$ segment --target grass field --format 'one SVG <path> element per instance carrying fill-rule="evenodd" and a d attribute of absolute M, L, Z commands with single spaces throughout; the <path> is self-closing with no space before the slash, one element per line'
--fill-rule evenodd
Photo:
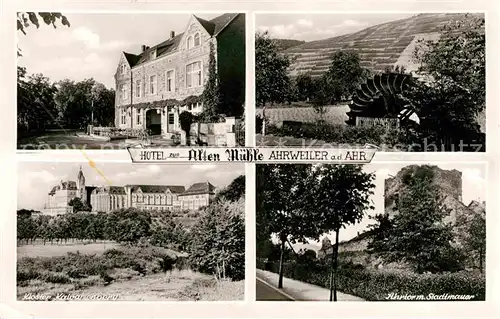
<path fill-rule="evenodd" d="M 94 296 L 107 296 L 109 300 L 101 299 L 105 301 L 111 300 L 124 301 L 197 301 L 244 300 L 244 281 L 233 282 L 223 281 L 218 282 L 211 276 L 187 270 L 173 270 L 172 272 L 150 275 L 114 282 L 108 285 L 98 284 L 85 288 L 85 284 L 78 286 L 71 284 L 56 284 L 33 280 L 26 286 L 18 287 L 17 294 L 18 300 L 27 300 L 28 296 L 37 294 L 51 298 L 55 298 L 59 295 L 70 296 L 82 296 L 81 300 L 89 300 Z M 94 278 L 87 278 L 87 282 L 93 280 L 98 281 L 98 276 Z"/>
<path fill-rule="evenodd" d="M 265 115 L 269 123 L 280 126 L 283 121 L 293 121 L 309 123 L 313 123 L 319 121 L 319 115 L 312 106 L 299 106 L 295 107 L 281 106 L 283 107 L 276 106 L 265 109 Z M 324 119 L 327 124 L 345 124 L 344 121 L 348 119 L 346 113 L 350 108 L 346 105 L 339 105 L 335 106 L 325 106 L 326 112 L 324 115 Z M 262 109 L 258 108 L 255 114 L 262 115 Z"/>
<path fill-rule="evenodd" d="M 150 301 L 160 300 L 167 301 L 192 300 L 244 300 L 244 281 L 233 282 L 229 281 L 216 281 L 213 276 L 192 271 L 188 268 L 174 268 L 170 271 L 162 271 L 159 262 L 164 254 L 182 256 L 186 254 L 159 247 L 144 247 L 124 246 L 110 242 L 81 244 L 81 243 L 44 245 L 38 243 L 18 246 L 17 279 L 17 296 L 19 300 L 61 300 L 60 296 L 79 297 L 71 300 L 98 300 L 107 301 L 114 300 L 137 301 L 145 300 Z M 105 298 L 92 299 L 96 296 L 105 296 Z"/>
<path fill-rule="evenodd" d="M 78 243 L 56 244 L 52 244 L 48 243 L 44 245 L 39 243 L 17 246 L 17 258 L 19 259 L 25 257 L 48 257 L 61 256 L 65 255 L 69 252 L 76 252 L 78 251 L 82 254 L 91 254 L 95 253 L 100 254 L 104 252 L 105 250 L 118 247 L 119 245 L 115 243 L 109 242 L 102 243 L 90 243 L 86 244 Z"/>

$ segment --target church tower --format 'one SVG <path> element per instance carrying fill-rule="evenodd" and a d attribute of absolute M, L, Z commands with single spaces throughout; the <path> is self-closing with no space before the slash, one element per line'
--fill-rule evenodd
<path fill-rule="evenodd" d="M 87 199 L 86 194 L 85 182 L 85 178 L 82 171 L 82 167 L 80 165 L 80 169 L 77 178 L 77 196 L 83 201 L 81 202 L 86 202 Z"/>

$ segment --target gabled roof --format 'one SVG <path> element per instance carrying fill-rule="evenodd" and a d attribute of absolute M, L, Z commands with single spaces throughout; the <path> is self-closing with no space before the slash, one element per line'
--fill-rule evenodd
<path fill-rule="evenodd" d="M 75 190 L 77 189 L 77 185 L 75 181 L 61 181 L 59 185 L 54 186 L 49 193 L 49 195 L 54 195 L 56 191 L 61 190 Z"/>
<path fill-rule="evenodd" d="M 132 192 L 136 192 L 140 189 L 143 193 L 164 193 L 168 190 L 173 193 L 175 194 L 179 194 L 184 192 L 185 188 L 184 186 L 180 186 L 174 185 L 174 186 L 152 185 L 126 185 L 132 188 Z"/>
<path fill-rule="evenodd" d="M 128 63 L 131 67 L 135 65 L 139 60 L 140 59 L 140 55 L 130 54 L 132 53 L 123 52 L 126 59 Z"/>
<path fill-rule="evenodd" d="M 170 39 L 166 40 L 161 43 L 157 45 L 147 49 L 146 51 L 141 54 L 137 56 L 137 60 L 134 64 L 140 64 L 146 62 L 150 60 L 150 53 L 156 50 L 156 57 L 167 54 L 177 49 L 183 34 L 182 33 L 177 35 Z"/>
<path fill-rule="evenodd" d="M 156 45 L 149 48 L 144 52 L 137 55 L 125 52 L 124 53 L 126 59 L 130 66 L 131 67 L 149 61 L 150 53 L 156 50 L 156 58 L 167 54 L 176 50 L 182 38 L 183 32 L 171 38 L 164 41 Z M 200 23 L 211 36 L 217 36 L 239 13 L 226 13 L 208 21 L 193 15 L 196 20 Z"/>
<path fill-rule="evenodd" d="M 186 195 L 203 194 L 208 194 L 206 193 L 213 194 L 215 191 L 215 186 L 208 182 L 204 182 L 200 183 L 196 183 L 192 185 L 182 194 L 181 193 L 182 196 Z"/>
<path fill-rule="evenodd" d="M 103 187 L 93 187 L 95 188 L 91 191 L 94 192 L 96 194 L 114 194 L 125 195 L 126 193 L 124 187 L 118 186 L 105 186 Z"/>

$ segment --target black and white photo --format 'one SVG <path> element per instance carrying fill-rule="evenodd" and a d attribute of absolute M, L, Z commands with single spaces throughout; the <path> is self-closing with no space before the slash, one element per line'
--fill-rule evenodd
<path fill-rule="evenodd" d="M 245 134 L 243 121 L 245 97 L 245 13 L 182 14 L 178 13 L 137 14 L 129 13 L 91 13 L 17 12 L 18 31 L 17 122 L 18 148 L 23 150 L 58 149 L 122 149 L 139 144 L 148 146 L 167 147 L 191 145 L 226 146 L 244 146 Z"/>
<path fill-rule="evenodd" d="M 256 143 L 261 146 L 354 147 L 373 145 L 384 151 L 427 152 L 484 152 L 486 129 L 486 48 L 485 15 L 480 13 L 289 13 L 264 13 L 256 15 L 255 55 L 256 115 Z"/>
<path fill-rule="evenodd" d="M 136 167 L 131 164 L 117 163 L 94 164 L 38 162 L 19 162 L 18 172 L 17 249 L 17 299 L 23 301 L 116 301 L 215 301 L 244 299 L 245 257 L 245 183 L 244 166 L 231 164 L 221 165 L 143 165 Z"/>
<path fill-rule="evenodd" d="M 294 164 L 256 165 L 256 246 L 257 252 L 256 299 L 262 301 L 460 301 L 486 300 L 486 165 L 482 163 L 406 163 L 377 164 L 372 163 L 365 165 L 300 165 Z M 271 187 L 267 180 L 273 180 Z"/>

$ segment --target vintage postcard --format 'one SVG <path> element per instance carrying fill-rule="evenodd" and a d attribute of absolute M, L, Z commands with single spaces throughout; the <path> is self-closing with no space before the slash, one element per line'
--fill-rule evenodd
<path fill-rule="evenodd" d="M 485 300 L 486 292 L 485 264 L 486 258 L 486 165 L 482 163 L 435 164 L 431 163 L 381 164 L 372 163 L 365 165 L 302 165 L 298 164 L 256 165 L 256 245 L 257 249 L 256 300 L 266 301 L 460 301 Z M 270 178 L 274 180 L 273 186 L 266 182 Z"/>
<path fill-rule="evenodd" d="M 407 2 L 325 1 L 321 0 L 173 2 L 160 0 L 66 1 L 3 0 L 1 7 L 1 41 L 0 194 L 0 318 L 353 318 L 495 318 L 500 314 L 495 271 L 500 259 L 494 244 L 500 240 L 494 226 L 499 223 L 500 155 L 496 139 L 500 134 L 499 89 L 498 20 L 493 1 Z"/>
<path fill-rule="evenodd" d="M 320 147 L 326 145 L 350 147 L 369 144 L 378 146 L 382 151 L 417 152 L 484 152 L 486 148 L 486 44 L 485 15 L 481 13 L 410 13 L 287 14 L 256 14 L 255 57 L 255 83 L 257 115 L 256 123 L 257 145 L 268 146 L 305 146 Z"/>
<path fill-rule="evenodd" d="M 244 300 L 245 271 L 245 180 L 244 165 L 178 165 L 162 166 L 152 165 L 135 167 L 131 164 L 101 164 L 93 169 L 86 163 L 21 162 L 18 166 L 17 253 L 17 299 L 24 301 L 202 301 Z"/>
<path fill-rule="evenodd" d="M 245 13 L 177 14 L 88 13 L 17 12 L 18 35 L 17 126 L 18 150 L 68 149 L 122 149 L 139 144 L 158 147 L 170 147 L 188 145 L 229 146 L 244 146 L 245 134 L 243 121 L 245 98 Z M 54 26 L 37 27 L 48 22 Z"/>

